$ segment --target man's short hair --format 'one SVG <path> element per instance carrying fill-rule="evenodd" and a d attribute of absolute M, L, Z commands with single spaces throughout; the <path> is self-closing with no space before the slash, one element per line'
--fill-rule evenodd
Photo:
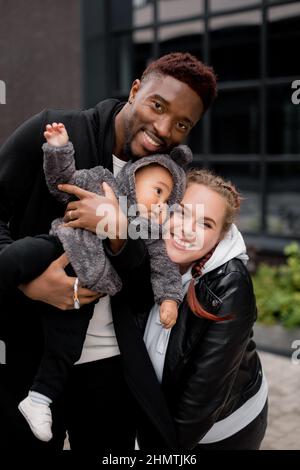
<path fill-rule="evenodd" d="M 151 63 L 145 70 L 142 75 L 141 80 L 142 83 L 155 74 L 166 75 L 171 76 L 180 81 L 185 83 L 199 95 L 203 103 L 204 108 L 204 112 L 207 110 L 217 96 L 217 91 L 216 76 L 212 67 L 206 65 L 200 61 L 194 56 L 189 53 L 174 52 L 163 56 Z"/>

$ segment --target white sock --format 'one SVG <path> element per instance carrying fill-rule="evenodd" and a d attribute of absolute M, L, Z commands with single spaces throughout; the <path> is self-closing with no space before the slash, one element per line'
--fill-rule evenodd
<path fill-rule="evenodd" d="M 49 407 L 52 402 L 52 400 L 48 397 L 35 391 L 29 391 L 29 393 L 28 395 L 33 403 L 42 404 L 43 404 Z"/>

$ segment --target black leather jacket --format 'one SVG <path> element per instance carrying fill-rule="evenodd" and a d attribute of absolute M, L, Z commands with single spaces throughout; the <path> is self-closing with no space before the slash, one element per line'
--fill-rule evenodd
<path fill-rule="evenodd" d="M 251 279 L 244 264 L 239 259 L 233 259 L 202 277 L 196 287 L 197 298 L 207 311 L 222 316 L 232 315 L 232 319 L 221 322 L 215 322 L 195 316 L 189 308 L 185 298 L 180 307 L 177 323 L 172 329 L 167 350 L 161 387 L 169 409 L 175 422 L 175 429 L 177 437 L 177 444 L 180 449 L 193 449 L 216 421 L 223 419 L 233 412 L 258 391 L 262 380 L 261 364 L 257 354 L 252 331 L 253 324 L 256 319 L 256 306 Z M 131 243 L 134 249 L 126 247 L 119 255 L 110 257 L 125 283 L 126 299 L 134 298 L 135 320 L 142 334 L 146 325 L 151 299 L 151 292 L 148 255 L 141 247 L 143 243 L 137 240 Z M 150 448 L 158 444 L 154 439 L 153 427 L 147 427 L 146 421 L 142 419 L 141 432 L 141 441 L 145 447 Z"/>

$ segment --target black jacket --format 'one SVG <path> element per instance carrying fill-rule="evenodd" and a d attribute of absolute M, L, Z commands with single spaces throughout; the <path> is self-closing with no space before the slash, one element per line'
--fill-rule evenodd
<path fill-rule="evenodd" d="M 172 329 L 167 350 L 161 387 L 165 400 L 175 422 L 177 445 L 181 450 L 194 448 L 216 421 L 223 419 L 233 412 L 258 391 L 262 380 L 261 364 L 254 345 L 252 328 L 256 317 L 256 306 L 251 279 L 243 263 L 237 259 L 233 259 L 220 267 L 202 277 L 196 287 L 197 298 L 207 311 L 221 316 L 232 315 L 232 319 L 222 322 L 215 322 L 194 316 L 185 299 L 181 304 L 176 325 Z M 127 286 L 126 300 L 130 298 L 134 300 L 131 311 L 135 313 L 134 321 L 143 334 L 152 300 L 149 279 L 149 262 L 141 241 L 132 242 L 117 255 L 110 254 L 111 259 Z M 157 403 L 152 402 L 151 423 L 146 419 L 142 419 L 140 430 L 141 445 L 145 448 L 160 447 L 157 430 L 161 433 L 154 421 L 158 412 Z"/>
<path fill-rule="evenodd" d="M 49 192 L 44 178 L 42 145 L 45 141 L 43 134 L 47 123 L 64 122 L 75 149 L 76 167 L 79 169 L 92 167 L 100 164 L 112 170 L 112 152 L 114 144 L 114 117 L 123 105 L 118 100 L 106 100 L 90 110 L 77 111 L 45 110 L 34 116 L 18 128 L 2 146 L 0 150 L 0 251 L 15 240 L 28 236 L 48 233 L 53 219 L 62 216 L 65 207 L 56 201 Z M 18 290 L 5 306 L 0 305 L 0 339 L 6 343 L 6 365 L 0 365 L 0 395 L 2 387 L 18 388 L 21 397 L 27 391 L 40 360 L 43 346 L 42 326 L 39 311 L 44 307 L 42 303 L 31 301 Z M 42 253 L 35 252 L 33 261 L 36 262 L 42 258 Z M 1 418 L 1 402 L 0 404 L 0 420 Z M 9 374 L 9 381 L 5 380 Z"/>

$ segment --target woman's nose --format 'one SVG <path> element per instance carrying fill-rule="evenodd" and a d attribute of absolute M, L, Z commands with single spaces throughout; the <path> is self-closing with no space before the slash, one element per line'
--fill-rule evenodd
<path fill-rule="evenodd" d="M 189 217 L 183 219 L 183 230 L 184 236 L 188 237 L 186 238 L 191 238 L 195 236 L 196 230 L 197 229 L 195 220 Z"/>

